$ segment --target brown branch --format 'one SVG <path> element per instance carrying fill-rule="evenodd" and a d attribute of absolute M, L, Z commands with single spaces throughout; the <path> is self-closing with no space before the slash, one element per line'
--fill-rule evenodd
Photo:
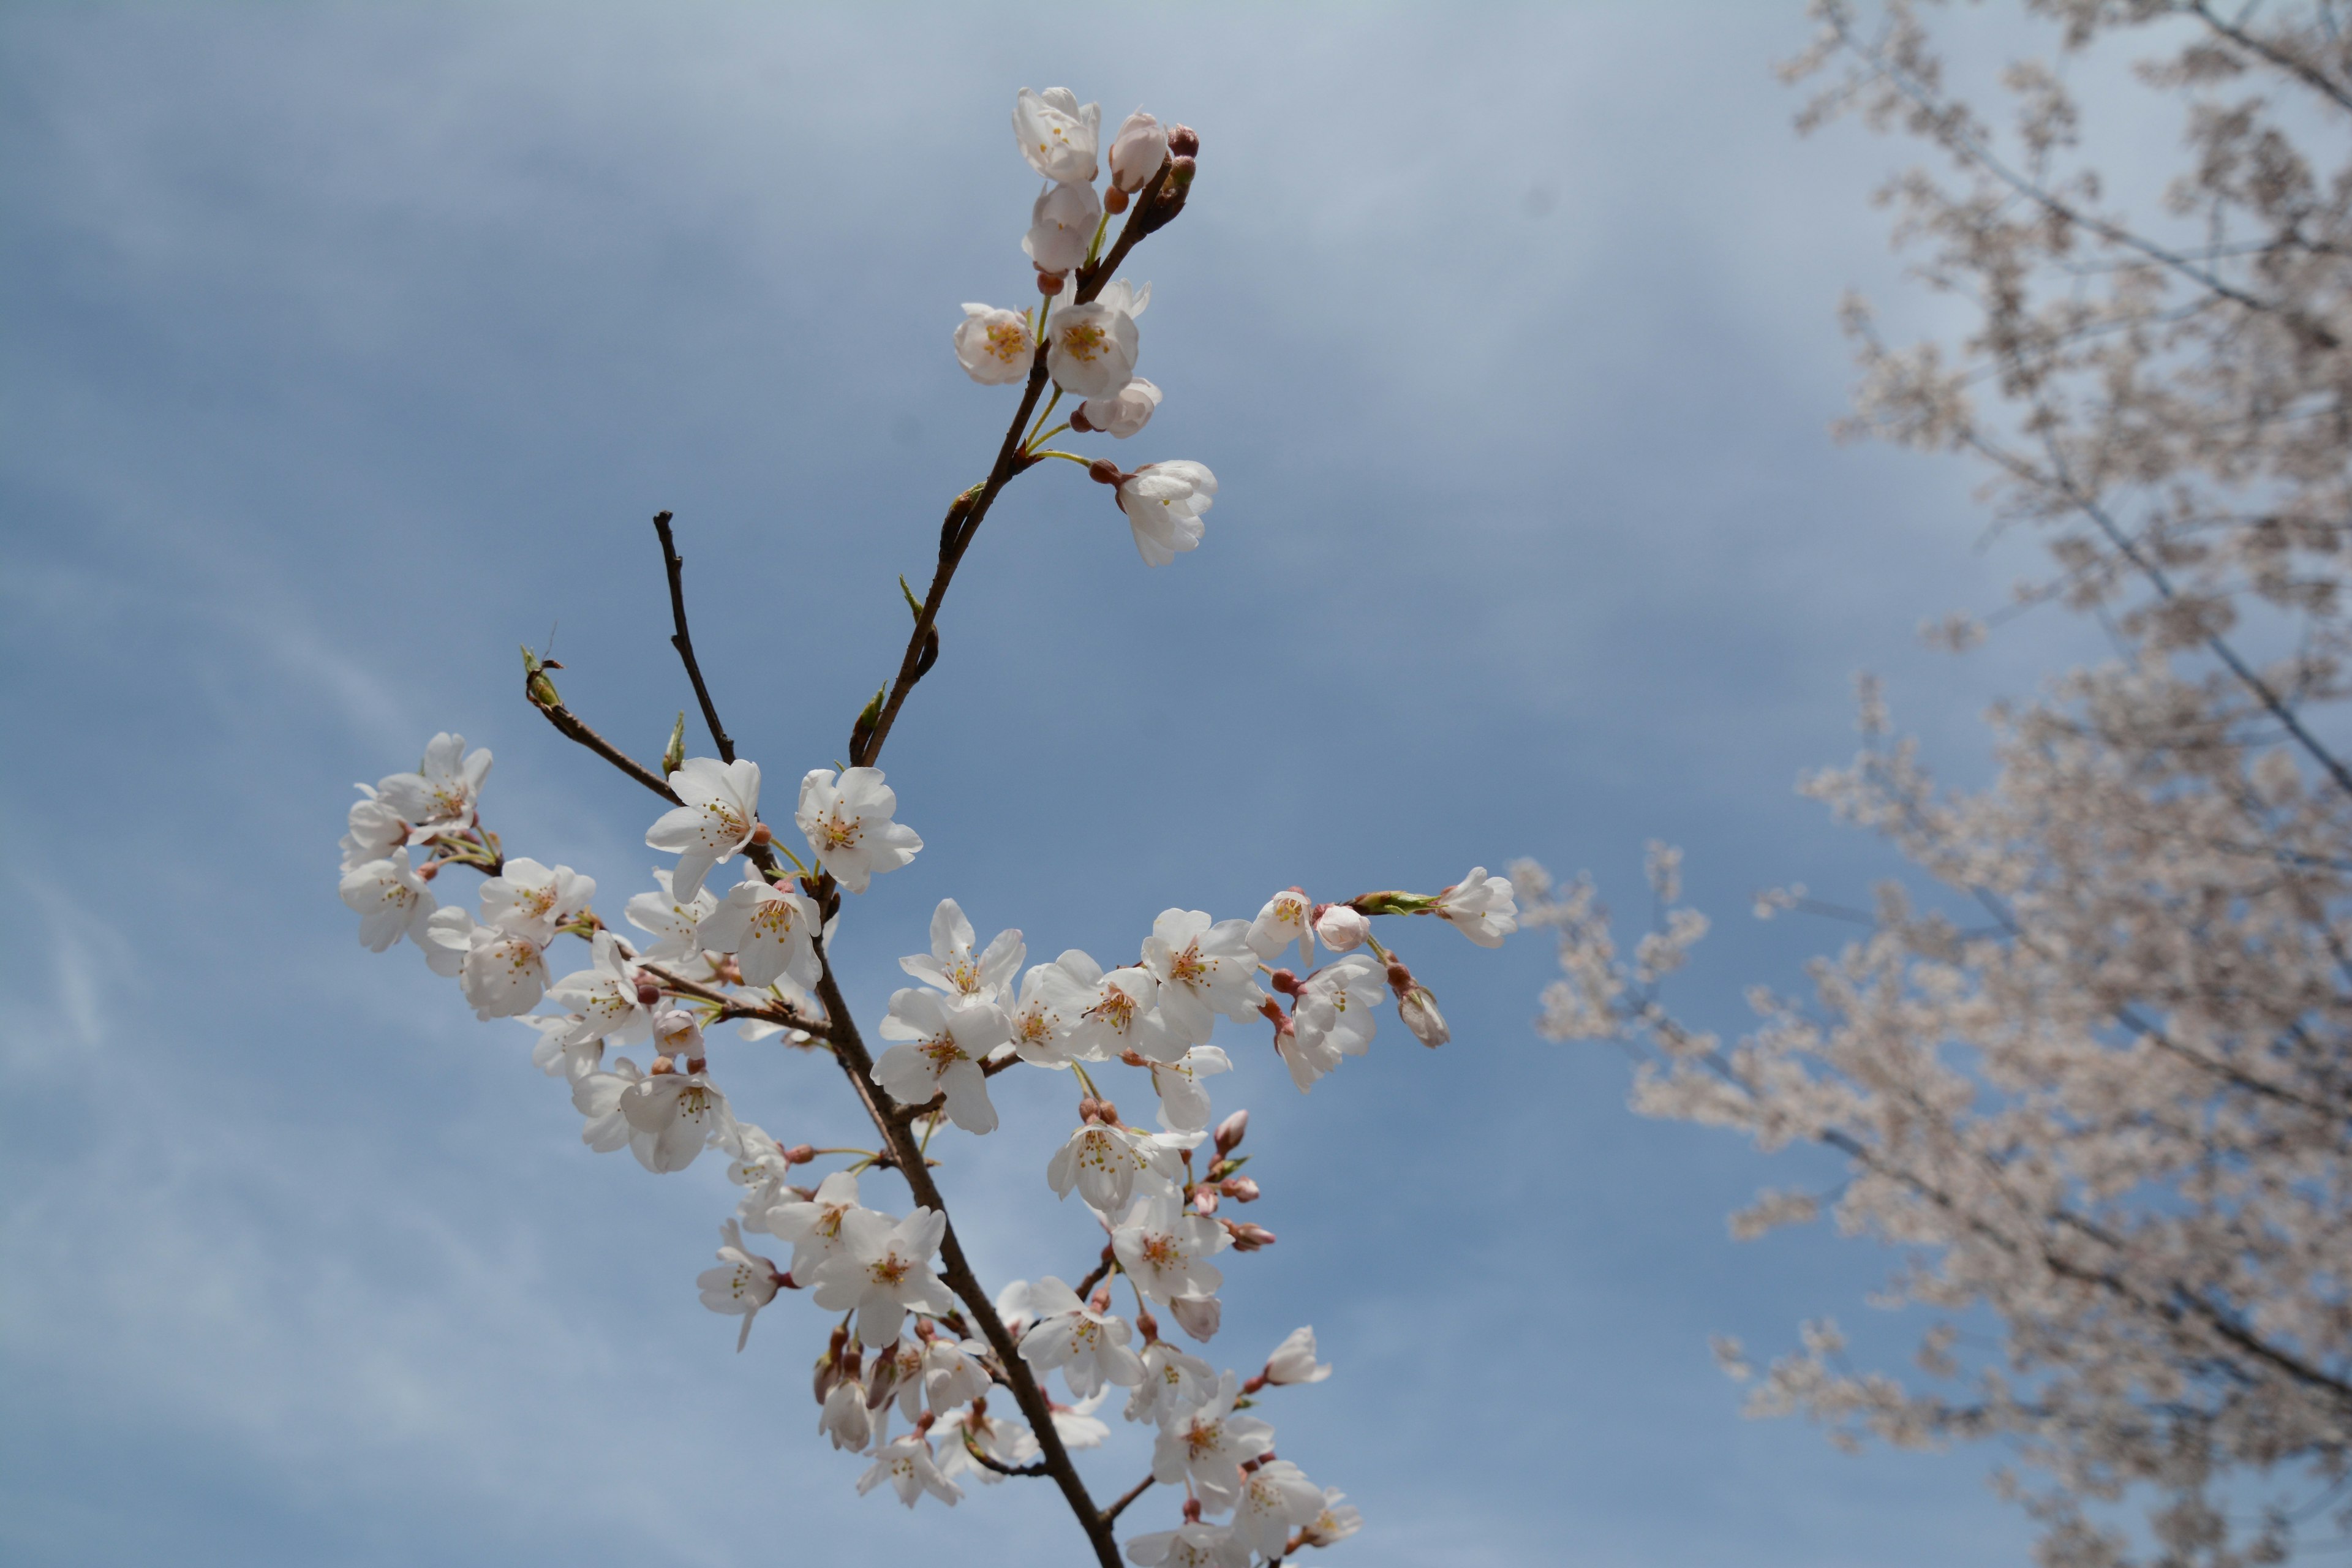
<path fill-rule="evenodd" d="M 640 963 L 637 966 L 656 978 L 668 990 L 720 1005 L 722 1017 L 754 1018 L 797 1029 L 819 1038 L 830 1038 L 830 1026 L 826 1021 L 809 1017 L 782 1004 L 746 1004 L 738 997 L 687 979 L 654 964 Z"/>
<path fill-rule="evenodd" d="M 1113 1247 L 1107 1244 L 1103 1248 L 1097 1265 L 1078 1281 L 1074 1292 L 1083 1300 L 1116 1268 L 1116 1255 Z"/>
<path fill-rule="evenodd" d="M 1149 1474 L 1102 1512 L 1101 1519 L 1106 1525 L 1112 1523 L 1129 1506 L 1137 1500 L 1155 1484 L 1155 1477 Z"/>
<path fill-rule="evenodd" d="M 722 763 L 732 763 L 736 759 L 735 745 L 721 722 L 694 653 L 689 633 L 682 584 L 683 563 L 675 547 L 671 528 L 672 513 L 666 510 L 656 513 L 653 521 L 663 551 L 675 629 L 671 640 L 688 675 L 705 721 Z"/>
<path fill-rule="evenodd" d="M 940 1245 L 941 1279 L 964 1305 L 999 1362 L 1009 1385 L 1041 1448 L 1041 1464 L 1056 1483 L 1092 1543 L 1101 1568 L 1118 1568 L 1116 1540 L 1108 1520 L 1097 1511 L 1054 1425 L 1050 1404 L 964 1254 L 950 1219 Z M 893 1153 L 916 1203 L 945 1216 L 948 1209 L 906 1122 L 898 1119 L 889 1096 L 871 1080 L 872 1062 L 821 944 L 822 971 L 817 994 L 835 1024 L 835 1052 L 844 1071 Z"/>
<path fill-rule="evenodd" d="M 659 775 L 640 764 L 583 721 L 559 701 L 543 701 L 530 690 L 535 671 L 526 676 L 526 696 L 562 734 L 601 756 L 635 782 L 676 805 L 684 804 Z"/>
<path fill-rule="evenodd" d="M 990 1470 L 1007 1477 L 1034 1477 L 1047 1475 L 1047 1467 L 1041 1462 L 1024 1467 L 1008 1466 L 981 1450 L 969 1427 L 962 1429 L 963 1448 L 973 1460 Z"/>
<path fill-rule="evenodd" d="M 2338 107 L 2352 110 L 2352 97 L 2340 86 L 2307 62 L 2296 58 L 2235 25 L 2220 18 L 2211 12 L 2207 0 L 2193 0 L 2187 9 L 2207 24 L 2210 28 L 2275 67 L 2302 79 L 2305 83 L 2333 100 Z"/>

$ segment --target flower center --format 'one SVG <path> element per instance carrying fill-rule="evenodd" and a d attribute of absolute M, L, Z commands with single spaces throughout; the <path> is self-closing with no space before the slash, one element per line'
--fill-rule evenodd
<path fill-rule="evenodd" d="M 1084 363 L 1091 363 L 1103 353 L 1107 335 L 1099 325 L 1090 321 L 1069 324 L 1062 330 L 1061 336 L 1065 352 Z"/>

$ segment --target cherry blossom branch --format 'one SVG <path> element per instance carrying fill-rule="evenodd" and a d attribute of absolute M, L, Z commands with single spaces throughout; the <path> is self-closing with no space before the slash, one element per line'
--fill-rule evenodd
<path fill-rule="evenodd" d="M 835 1047 L 840 1065 L 897 1161 L 915 1202 L 948 1218 L 940 1249 L 941 1279 L 964 1304 L 997 1360 L 1039 1447 L 1042 1463 L 1056 1483 L 1095 1549 L 1101 1568 L 1118 1568 L 1117 1543 L 1108 1521 L 1097 1511 L 1055 1426 L 1051 1405 L 964 1254 L 946 1205 L 907 1122 L 898 1118 L 890 1096 L 872 1081 L 873 1063 L 821 943 L 818 996 L 835 1023 Z"/>
<path fill-rule="evenodd" d="M 1042 1461 L 1021 1467 L 1009 1466 L 987 1454 L 981 1449 L 972 1433 L 967 1428 L 962 1433 L 962 1445 L 967 1455 L 983 1468 L 1007 1477 L 1039 1477 L 1048 1474 L 1048 1468 Z"/>
<path fill-rule="evenodd" d="M 1131 1504 L 1147 1493 L 1156 1484 L 1156 1476 L 1148 1473 L 1143 1479 L 1123 1494 L 1101 1513 L 1101 1520 L 1106 1526 L 1114 1523 L 1118 1516 Z"/>
<path fill-rule="evenodd" d="M 731 764 L 736 759 L 735 745 L 720 721 L 692 647 L 682 586 L 683 561 L 675 548 L 671 527 L 672 512 L 664 509 L 652 519 L 663 551 L 675 627 L 671 641 L 688 672 L 703 716 L 721 761 Z"/>
<path fill-rule="evenodd" d="M 658 980 L 666 990 L 719 1005 L 721 1018 L 752 1018 L 781 1024 L 819 1038 L 831 1040 L 831 1025 L 826 1021 L 810 1017 L 783 1004 L 749 1005 L 734 997 L 677 974 L 656 964 L 642 963 L 637 966 Z"/>
<path fill-rule="evenodd" d="M 2239 26 L 2214 15 L 2207 0 L 2192 0 L 2186 9 L 2207 24 L 2210 29 L 2280 69 L 2296 77 L 2342 108 L 2352 110 L 2352 95 L 2305 62 L 2279 50 Z"/>
<path fill-rule="evenodd" d="M 992 502 L 1013 479 L 1038 459 L 1024 450 L 1024 435 L 1047 383 L 1046 347 L 1043 341 L 1036 347 L 1024 393 L 986 479 L 952 501 L 941 526 L 939 558 L 931 584 L 919 608 L 898 669 L 878 708 L 870 708 L 854 727 L 848 760 L 852 766 L 873 766 L 908 696 L 938 658 L 937 617 L 955 573 Z M 1075 304 L 1092 301 L 1138 243 L 1181 211 L 1184 194 L 1179 191 L 1173 159 L 1139 196 L 1116 243 L 1100 261 L 1075 275 Z"/>

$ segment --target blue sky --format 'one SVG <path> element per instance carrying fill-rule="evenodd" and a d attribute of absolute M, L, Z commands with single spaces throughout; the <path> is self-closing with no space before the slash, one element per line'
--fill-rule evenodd
<path fill-rule="evenodd" d="M 646 881 L 652 801 L 554 736 L 519 700 L 515 645 L 554 636 L 571 704 L 648 757 L 689 695 L 670 655 L 649 514 L 677 512 L 703 656 L 734 733 L 775 781 L 831 762 L 903 635 L 896 574 L 921 579 L 944 500 L 980 474 L 1013 399 L 965 381 L 947 348 L 961 300 L 1024 301 L 1027 174 L 1004 124 L 1015 89 L 1066 82 L 1115 119 L 1138 101 L 1202 132 L 1194 203 L 1132 270 L 1156 284 L 1139 363 L 1168 402 L 1121 458 L 1204 460 L 1223 485 L 1202 551 L 1148 573 L 1103 492 L 1054 464 L 1000 502 L 950 600 L 943 660 L 909 705 L 885 763 L 927 850 L 852 907 L 838 946 L 854 1001 L 875 1017 L 941 896 L 1044 954 L 1122 949 L 1170 904 L 1246 916 L 1273 888 L 1435 887 L 1529 853 L 1640 908 L 1643 841 L 1685 845 L 1692 896 L 1717 922 L 1676 1000 L 1731 1033 L 1750 983 L 1790 984 L 1836 928 L 1747 918 L 1752 890 L 1795 879 L 1849 900 L 1895 867 L 1790 788 L 1852 749 L 1851 674 L 1887 672 L 1898 714 L 1961 779 L 1982 773 L 1981 707 L 2076 649 L 2067 628 L 2027 623 L 1959 665 L 1915 648 L 1924 616 L 1994 604 L 2030 555 L 1987 542 L 1964 469 L 1829 441 L 1849 374 L 1832 311 L 1850 284 L 1886 296 L 1898 331 L 1949 324 L 1901 288 L 1866 194 L 1900 152 L 1848 133 L 1801 141 L 1768 66 L 1803 41 L 1797 6 L 1393 8 L 13 7 L 1 19 L 0 607 L 6 1179 L 0 1194 L 0 1542 L 12 1563 L 731 1563 L 935 1547 L 984 1563 L 1080 1543 L 1054 1496 L 1017 1483 L 909 1518 L 817 1442 L 803 1375 L 824 1326 L 789 1301 L 761 1319 L 743 1356 L 692 1289 L 732 1201 L 715 1162 L 666 1179 L 578 1146 L 578 1119 L 511 1026 L 482 1025 L 408 952 L 366 955 L 333 889 L 349 782 L 405 768 L 443 727 L 498 754 L 486 807 L 510 849 L 596 875 L 609 911 Z M 1861 1302 L 1891 1259 L 1817 1232 L 1735 1247 L 1722 1219 L 1758 1185 L 1826 1179 L 1832 1167 L 1629 1114 L 1620 1058 L 1534 1036 L 1541 938 L 1493 953 L 1415 928 L 1402 952 L 1444 999 L 1456 1038 L 1429 1054 L 1396 1028 L 1304 1100 L 1249 1029 L 1218 1103 L 1248 1104 L 1272 1250 L 1234 1262 L 1219 1352 L 1246 1369 L 1296 1322 L 1313 1321 L 1337 1376 L 1280 1398 L 1281 1452 L 1363 1505 L 1357 1563 L 1937 1564 L 2022 1560 L 2026 1530 L 1984 1485 L 1989 1455 L 1842 1457 L 1802 1425 L 1746 1423 L 1705 1342 L 1728 1331 L 1769 1352 L 1825 1312 L 1889 1359 L 1906 1341 Z M 1069 1109 L 1040 1075 L 1000 1080 L 1001 1133 L 948 1142 L 957 1224 L 991 1279 L 1083 1268 L 1087 1226 L 1041 1179 Z M 852 1131 L 840 1084 L 815 1063 L 730 1047 L 719 1063 L 743 1111 L 789 1141 Z M 1088 1466 L 1108 1493 L 1145 1467 L 1131 1432 Z"/>

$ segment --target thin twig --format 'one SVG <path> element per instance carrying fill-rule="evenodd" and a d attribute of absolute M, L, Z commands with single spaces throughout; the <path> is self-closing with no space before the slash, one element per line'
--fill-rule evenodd
<path fill-rule="evenodd" d="M 561 702 L 545 702 L 530 693 L 528 677 L 525 689 L 531 703 L 562 733 L 604 758 L 629 777 L 676 805 L 684 804 L 658 774 L 640 764 L 575 716 Z"/>
<path fill-rule="evenodd" d="M 666 510 L 656 513 L 653 521 L 663 550 L 675 628 L 671 641 L 688 675 L 704 719 L 722 763 L 732 763 L 736 759 L 735 745 L 721 722 L 698 665 L 691 643 L 682 584 L 683 562 L 675 547 L 671 527 L 672 513 Z"/>
<path fill-rule="evenodd" d="M 1148 1475 L 1107 1509 L 1100 1516 L 1106 1526 L 1115 1521 L 1118 1515 L 1148 1491 L 1155 1483 L 1155 1476 Z"/>

